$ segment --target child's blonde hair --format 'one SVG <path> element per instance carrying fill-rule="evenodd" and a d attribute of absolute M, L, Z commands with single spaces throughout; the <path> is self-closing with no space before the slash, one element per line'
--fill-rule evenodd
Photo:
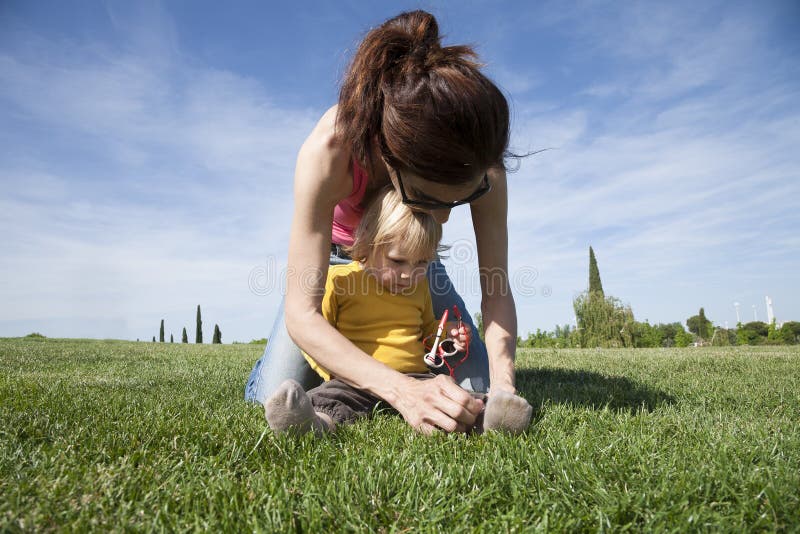
<path fill-rule="evenodd" d="M 427 212 L 414 211 L 404 204 L 400 196 L 393 187 L 389 186 L 378 194 L 363 215 L 354 237 L 354 244 L 347 249 L 354 260 L 365 262 L 375 248 L 397 244 L 404 254 L 416 261 L 432 261 L 441 249 L 439 245 L 442 235 L 442 226 Z"/>

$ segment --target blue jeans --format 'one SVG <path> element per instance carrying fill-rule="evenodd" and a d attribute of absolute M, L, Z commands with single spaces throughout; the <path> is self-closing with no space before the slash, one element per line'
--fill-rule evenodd
<path fill-rule="evenodd" d="M 291 378 L 300 383 L 306 391 L 321 384 L 321 379 L 310 367 L 286 330 L 284 312 L 284 303 L 282 299 L 264 354 L 255 364 L 247 381 L 244 394 L 245 400 L 263 404 L 284 380 Z M 489 387 L 489 371 L 486 347 L 479 337 L 471 317 L 464 304 L 463 300 L 457 293 L 442 263 L 436 260 L 430 264 L 427 272 L 431 293 L 434 313 L 437 318 L 441 316 L 445 308 L 452 309 L 452 305 L 457 305 L 462 314 L 463 321 L 469 325 L 473 333 L 469 349 L 469 358 L 455 369 L 455 378 L 457 383 L 466 390 L 485 394 Z M 338 257 L 332 254 L 330 261 L 331 265 L 349 263 L 351 260 Z"/>

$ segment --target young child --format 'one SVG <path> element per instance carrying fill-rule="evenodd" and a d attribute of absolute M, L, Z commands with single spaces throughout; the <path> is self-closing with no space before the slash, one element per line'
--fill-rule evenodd
<path fill-rule="evenodd" d="M 322 305 L 322 315 L 358 348 L 390 367 L 418 379 L 434 378 L 424 363 L 424 340 L 435 333 L 439 322 L 434 316 L 429 287 L 425 274 L 429 263 L 438 252 L 442 229 L 429 213 L 410 210 L 392 187 L 379 194 L 364 214 L 355 235 L 355 240 L 349 251 L 354 262 L 329 267 Z M 303 353 L 311 366 L 326 382 L 306 393 L 297 382 L 287 379 L 265 403 L 265 414 L 270 427 L 278 433 L 290 430 L 299 433 L 311 431 L 322 433 L 369 414 L 381 399 L 338 380 L 309 356 Z M 503 393 L 495 401 L 489 400 L 483 419 L 483 429 L 502 429 L 514 432 L 522 431 L 529 423 L 532 409 L 523 398 Z M 469 327 L 454 328 L 459 323 L 448 323 L 446 328 L 457 351 L 464 351 L 470 343 Z"/>

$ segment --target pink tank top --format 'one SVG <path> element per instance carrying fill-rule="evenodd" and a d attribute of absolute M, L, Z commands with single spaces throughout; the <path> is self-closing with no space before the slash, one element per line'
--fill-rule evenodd
<path fill-rule="evenodd" d="M 332 233 L 332 243 L 344 245 L 352 245 L 354 240 L 354 233 L 361 219 L 364 210 L 361 204 L 365 194 L 368 177 L 366 171 L 353 159 L 353 189 L 350 195 L 341 201 L 337 205 L 334 210 Z"/>

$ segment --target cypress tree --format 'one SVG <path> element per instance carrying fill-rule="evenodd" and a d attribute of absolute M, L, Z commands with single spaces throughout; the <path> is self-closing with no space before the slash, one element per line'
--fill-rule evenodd
<path fill-rule="evenodd" d="M 707 319 L 704 312 L 704 308 L 702 306 L 699 311 L 700 327 L 700 336 L 707 340 L 709 331 L 708 326 L 709 321 Z"/>
<path fill-rule="evenodd" d="M 173 335 L 171 332 L 170 339 L 170 343 L 174 343 L 174 340 Z"/>
<path fill-rule="evenodd" d="M 707 340 L 712 332 L 713 323 L 705 316 L 704 308 L 701 307 L 698 314 L 687 319 L 686 322 L 688 330 L 702 339 Z"/>
<path fill-rule="evenodd" d="M 156 341 L 156 340 L 155 336 L 153 336 L 152 341 L 154 344 Z"/>
<path fill-rule="evenodd" d="M 185 327 L 183 327 L 182 336 L 182 343 L 188 343 L 188 339 L 187 332 Z"/>
<path fill-rule="evenodd" d="M 196 337 L 195 342 L 198 344 L 202 344 L 203 342 L 202 328 L 201 311 L 199 303 L 197 307 L 196 322 Z"/>
<path fill-rule="evenodd" d="M 214 344 L 221 344 L 221 332 L 217 324 L 215 324 L 214 328 L 214 332 L 212 342 Z"/>
<path fill-rule="evenodd" d="M 161 321 L 159 337 L 159 341 L 163 343 L 165 340 L 164 324 L 164 320 L 162 319 Z"/>
<path fill-rule="evenodd" d="M 592 247 L 590 245 L 589 251 L 590 255 L 589 268 L 589 294 L 598 294 L 602 297 L 604 297 L 604 293 L 596 260 Z"/>

